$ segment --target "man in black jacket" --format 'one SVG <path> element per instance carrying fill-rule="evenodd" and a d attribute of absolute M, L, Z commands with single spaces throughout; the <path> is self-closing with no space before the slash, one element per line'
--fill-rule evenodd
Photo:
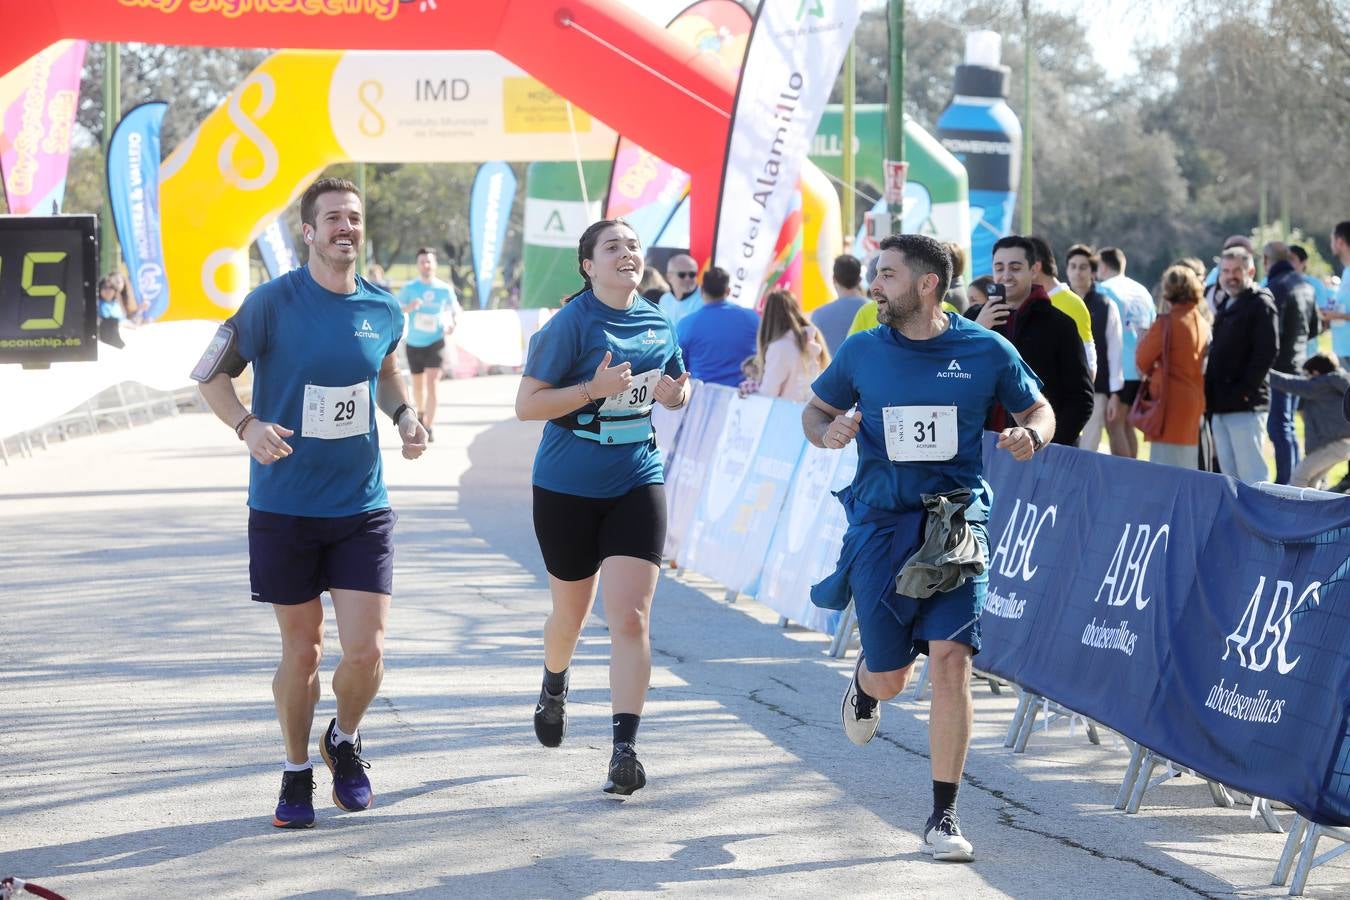
<path fill-rule="evenodd" d="M 1264 245 L 1263 252 L 1268 288 L 1276 304 L 1279 347 L 1272 369 L 1287 374 L 1298 374 L 1307 356 L 1307 341 L 1318 333 L 1319 326 L 1314 289 L 1292 265 L 1289 248 L 1283 242 L 1273 241 Z M 1298 398 L 1273 388 L 1270 392 L 1270 408 L 1267 421 L 1267 431 L 1275 450 L 1275 483 L 1288 484 L 1300 456 L 1294 425 L 1294 417 L 1298 404 Z"/>
<path fill-rule="evenodd" d="M 1269 400 L 1267 374 L 1278 352 L 1276 303 L 1268 290 L 1254 283 L 1255 268 L 1251 254 L 1242 246 L 1225 250 L 1220 258 L 1219 284 L 1224 296 L 1216 314 L 1205 378 L 1206 409 L 1210 414 L 1215 446 L 1222 472 L 1248 483 L 1267 480 L 1269 473 L 1263 454 L 1263 425 Z"/>
<path fill-rule="evenodd" d="M 1002 286 L 1005 296 L 968 310 L 966 316 L 1006 337 L 1044 384 L 1043 394 L 1055 413 L 1056 427 L 1052 442 L 1076 447 L 1081 432 L 1092 414 L 1094 390 L 1082 340 L 1073 319 L 1053 306 L 1045 289 L 1036 283 L 1032 263 L 1038 259 L 1034 245 L 1025 237 L 1010 234 L 996 242 L 993 249 L 993 273 L 996 286 Z M 1006 427 L 1008 419 L 1005 410 L 997 407 L 985 427 L 998 431 Z"/>

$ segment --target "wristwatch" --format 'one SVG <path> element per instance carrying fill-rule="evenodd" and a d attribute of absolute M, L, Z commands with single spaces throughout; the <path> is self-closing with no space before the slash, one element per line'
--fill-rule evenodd
<path fill-rule="evenodd" d="M 1032 427 L 1028 426 L 1022 426 L 1023 430 L 1027 432 L 1031 438 L 1033 446 L 1033 453 L 1038 452 L 1045 446 L 1044 441 L 1038 431 Z"/>
<path fill-rule="evenodd" d="M 402 416 L 405 411 L 412 412 L 417 418 L 417 410 L 409 404 L 403 403 L 395 411 L 391 417 L 396 427 L 400 425 L 400 421 Z"/>

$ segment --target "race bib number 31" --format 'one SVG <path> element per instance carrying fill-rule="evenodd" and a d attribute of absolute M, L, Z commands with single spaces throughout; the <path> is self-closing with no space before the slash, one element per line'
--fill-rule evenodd
<path fill-rule="evenodd" d="M 662 374 L 660 370 L 654 369 L 633 376 L 627 389 L 622 393 L 606 399 L 601 406 L 602 411 L 620 413 L 640 413 L 650 408 L 654 402 L 654 390 Z"/>
<path fill-rule="evenodd" d="M 304 407 L 301 434 L 305 437 L 332 440 L 368 434 L 371 428 L 369 386 L 365 381 L 354 385 L 343 387 L 328 387 L 309 384 L 305 386 Z"/>
<path fill-rule="evenodd" d="M 955 457 L 958 447 L 957 410 L 955 406 L 900 406 L 883 408 L 884 432 L 888 457 L 895 462 L 947 461 Z"/>

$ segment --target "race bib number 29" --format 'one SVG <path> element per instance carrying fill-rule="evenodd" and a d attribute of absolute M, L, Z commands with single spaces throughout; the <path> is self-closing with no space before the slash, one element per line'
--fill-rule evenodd
<path fill-rule="evenodd" d="M 899 406 L 883 408 L 883 422 L 888 457 L 895 462 L 947 461 L 955 457 L 958 447 L 957 410 L 955 406 Z"/>
<path fill-rule="evenodd" d="M 305 386 L 304 407 L 301 434 L 306 437 L 332 440 L 364 435 L 371 431 L 369 385 L 364 381 L 354 385 L 343 387 L 328 387 L 310 384 Z"/>

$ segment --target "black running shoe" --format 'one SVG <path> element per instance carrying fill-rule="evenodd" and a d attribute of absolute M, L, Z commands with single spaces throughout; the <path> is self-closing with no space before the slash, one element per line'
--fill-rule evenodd
<path fill-rule="evenodd" d="M 567 688 L 560 694 L 550 694 L 547 689 L 542 687 L 533 717 L 535 733 L 540 743 L 547 747 L 559 747 L 566 733 L 566 708 Z"/>
<path fill-rule="evenodd" d="M 646 785 L 645 771 L 637 756 L 632 744 L 625 742 L 615 744 L 608 771 L 608 779 L 603 789 L 607 793 L 623 796 L 628 796 Z"/>
<path fill-rule="evenodd" d="M 361 756 L 361 740 L 358 734 L 354 743 L 345 741 L 338 743 L 333 740 L 333 732 L 336 727 L 336 721 L 334 717 L 320 742 L 321 753 L 333 776 L 333 802 L 344 811 L 362 811 L 372 806 L 374 797 L 370 782 L 364 770 L 371 767 Z"/>
<path fill-rule="evenodd" d="M 314 783 L 312 767 L 301 771 L 288 771 L 283 773 L 281 790 L 272 825 L 279 828 L 308 828 L 314 826 L 315 816 L 313 802 Z"/>

